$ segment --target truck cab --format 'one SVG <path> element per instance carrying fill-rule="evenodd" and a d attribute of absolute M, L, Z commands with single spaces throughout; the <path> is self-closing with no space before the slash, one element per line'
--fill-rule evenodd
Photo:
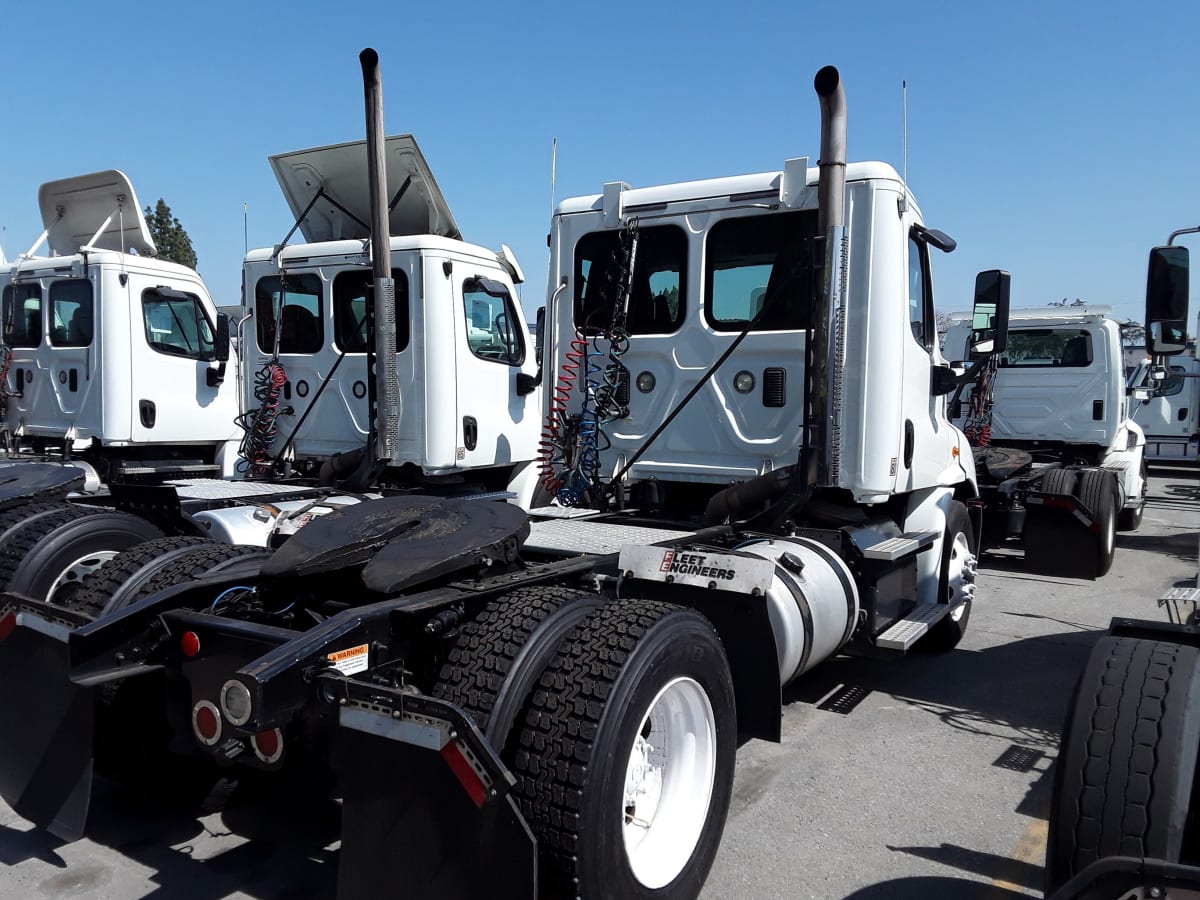
<path fill-rule="evenodd" d="M 620 502 L 645 510 L 698 513 L 730 483 L 786 477 L 798 462 L 813 388 L 806 378 L 806 356 L 825 352 L 810 345 L 818 315 L 810 300 L 819 290 L 818 170 L 802 158 L 786 161 L 781 171 L 638 189 L 612 182 L 599 194 L 563 200 L 552 219 L 547 374 L 547 441 L 542 454 L 544 485 L 565 505 L 597 505 L 604 487 Z M 828 431 L 813 452 L 827 461 L 818 486 L 830 500 L 861 510 L 895 501 L 904 530 L 943 530 L 944 508 L 952 499 L 975 497 L 974 468 L 965 437 L 945 416 L 943 394 L 935 388 L 937 370 L 947 368 L 936 338 L 931 258 L 936 245 L 952 250 L 953 241 L 925 228 L 916 201 L 894 169 L 883 162 L 848 163 L 845 172 L 845 254 L 828 338 L 827 379 L 817 387 L 828 403 Z M 920 554 L 918 580 L 932 602 L 939 553 Z"/>
<path fill-rule="evenodd" d="M 379 480 L 388 487 L 466 482 L 499 491 L 513 490 L 527 507 L 532 494 L 540 420 L 540 393 L 536 388 L 537 358 L 515 289 L 524 275 L 507 249 L 498 252 L 465 242 L 414 138 L 405 135 L 386 138 L 391 262 L 394 285 L 395 358 L 386 364 L 399 383 L 399 409 L 380 412 L 396 416 L 396 446 Z M 244 262 L 243 319 L 238 339 L 246 372 L 243 401 L 247 410 L 259 406 L 265 368 L 277 364 L 285 374 L 270 456 L 285 456 L 296 474 L 319 476 L 330 457 L 347 456 L 342 475 L 364 448 L 371 432 L 368 367 L 371 267 L 368 200 L 363 176 L 364 146 L 362 141 L 274 156 L 270 160 L 305 242 L 249 252 Z"/>
<path fill-rule="evenodd" d="M 234 363 L 229 362 L 228 343 L 217 336 L 226 327 L 199 275 L 189 268 L 159 259 L 131 183 L 122 172 L 108 171 L 43 184 L 38 193 L 45 230 L 30 252 L 0 266 L 0 278 L 5 412 L 3 425 L 11 455 L 74 457 L 92 465 L 101 479 L 131 480 L 197 474 L 232 476 L 236 459 L 238 403 Z M 48 256 L 33 255 L 46 243 Z"/>

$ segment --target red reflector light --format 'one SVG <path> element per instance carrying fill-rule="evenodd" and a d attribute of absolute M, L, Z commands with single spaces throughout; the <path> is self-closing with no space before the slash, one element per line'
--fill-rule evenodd
<path fill-rule="evenodd" d="M 200 642 L 199 637 L 195 632 L 189 631 L 183 634 L 181 638 L 181 650 L 184 656 L 191 658 L 198 656 L 200 652 Z"/>
<path fill-rule="evenodd" d="M 283 744 L 283 735 L 280 729 L 276 728 L 257 733 L 252 739 L 253 749 L 260 760 L 266 763 L 273 763 L 279 760 L 282 754 Z"/>
<path fill-rule="evenodd" d="M 9 610 L 2 616 L 0 616 L 0 642 L 10 636 L 16 625 L 16 614 L 14 610 Z"/>
<path fill-rule="evenodd" d="M 222 726 L 219 713 L 214 704 L 209 701 L 200 701 L 194 706 L 192 714 L 192 724 L 195 735 L 204 745 L 211 746 L 217 743 L 221 736 Z"/>
<path fill-rule="evenodd" d="M 441 751 L 441 755 L 470 798 L 478 808 L 482 808 L 486 795 L 485 787 L 479 776 L 464 756 L 458 746 L 453 740 L 444 745 Z"/>

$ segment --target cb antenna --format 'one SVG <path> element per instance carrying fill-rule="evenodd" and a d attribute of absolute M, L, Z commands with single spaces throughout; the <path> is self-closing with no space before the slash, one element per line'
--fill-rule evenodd
<path fill-rule="evenodd" d="M 906 80 L 902 80 L 902 193 L 899 203 L 899 210 L 901 214 L 907 211 L 907 96 Z"/>
<path fill-rule="evenodd" d="M 554 214 L 556 194 L 556 137 L 552 137 L 551 172 L 551 197 L 550 212 L 552 220 Z"/>

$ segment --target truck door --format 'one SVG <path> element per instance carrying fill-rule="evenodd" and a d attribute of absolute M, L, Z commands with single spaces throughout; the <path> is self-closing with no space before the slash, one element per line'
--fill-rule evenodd
<path fill-rule="evenodd" d="M 54 437 L 72 436 L 86 439 L 99 430 L 100 389 L 95 377 L 97 355 L 94 351 L 96 312 L 93 282 L 87 278 L 62 278 L 7 286 L 4 293 L 5 343 L 15 351 L 9 375 L 9 390 L 20 396 L 14 399 L 26 423 L 26 433 Z"/>
<path fill-rule="evenodd" d="M 1167 377 L 1156 395 L 1144 401 L 1131 400 L 1132 411 L 1131 418 L 1142 428 L 1148 439 L 1169 437 L 1186 440 L 1196 433 L 1198 428 L 1197 401 L 1200 389 L 1200 363 L 1185 359 L 1172 359 L 1168 365 Z M 1185 377 L 1191 369 L 1194 377 Z M 1144 369 L 1147 375 L 1151 367 L 1147 365 Z"/>
<path fill-rule="evenodd" d="M 931 368 L 943 362 L 939 351 L 934 308 L 929 247 L 913 222 L 906 234 L 907 278 L 907 333 L 903 336 L 902 407 L 901 433 L 896 436 L 898 445 L 897 490 L 901 492 L 926 488 L 942 483 L 945 470 L 954 464 L 953 448 L 957 443 L 957 435 L 947 419 L 945 398 L 933 395 L 931 388 Z"/>
<path fill-rule="evenodd" d="M 198 294 L 152 283 L 156 276 L 130 276 L 131 291 L 130 340 L 132 363 L 132 441 L 159 444 L 211 443 L 233 438 L 238 433 L 231 419 L 235 412 L 232 384 L 223 396 L 220 387 L 208 384 L 208 373 L 215 359 L 215 326 Z"/>
<path fill-rule="evenodd" d="M 536 456 L 541 423 L 537 393 L 517 394 L 517 374 L 524 371 L 531 375 L 537 372 L 533 349 L 522 319 L 518 317 L 508 280 L 497 270 L 454 266 L 456 343 L 458 424 L 459 428 L 458 462 L 461 467 L 472 468 L 533 460 Z"/>

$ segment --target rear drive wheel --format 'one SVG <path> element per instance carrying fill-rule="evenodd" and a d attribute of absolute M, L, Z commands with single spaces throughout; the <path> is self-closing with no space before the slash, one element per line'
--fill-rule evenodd
<path fill-rule="evenodd" d="M 1140 492 L 1137 506 L 1132 508 L 1124 508 L 1119 512 L 1117 522 L 1117 529 L 1121 531 L 1135 531 L 1139 528 L 1143 518 L 1145 502 L 1148 492 L 1148 469 L 1144 458 L 1140 465 Z"/>
<path fill-rule="evenodd" d="M 1058 757 L 1051 801 L 1045 874 L 1047 896 L 1096 859 L 1118 855 L 1194 863 L 1196 854 L 1189 835 L 1188 813 L 1200 744 L 1200 650 L 1178 644 L 1104 635 L 1095 646 L 1072 699 Z"/>
<path fill-rule="evenodd" d="M 716 855 L 731 794 L 737 727 L 731 676 L 721 641 L 707 620 L 693 610 L 650 601 L 624 601 L 602 606 L 562 644 L 534 691 L 514 759 L 520 805 L 539 840 L 541 881 L 550 895 L 635 898 L 689 898 L 697 895 Z"/>
<path fill-rule="evenodd" d="M 474 618 L 462 625 L 449 651 L 431 695 L 457 704 L 469 714 L 507 762 L 510 757 L 504 750 L 514 724 L 524 712 L 531 692 L 565 636 L 604 602 L 599 596 L 580 590 L 551 586 L 535 586 L 517 589 L 488 603 Z"/>
<path fill-rule="evenodd" d="M 972 607 L 977 569 L 977 559 L 974 552 L 975 544 L 973 527 L 965 505 L 959 501 L 952 501 L 947 514 L 939 576 L 938 602 L 951 604 L 951 611 L 938 621 L 918 645 L 920 649 L 932 652 L 946 652 L 956 647 L 966 633 Z"/>
<path fill-rule="evenodd" d="M 129 601 L 119 595 L 126 593 L 134 593 L 160 569 L 195 548 L 213 544 L 211 539 L 199 536 L 173 536 L 155 539 L 130 548 L 113 556 L 85 579 L 72 604 L 75 608 L 96 618 L 127 605 Z"/>
<path fill-rule="evenodd" d="M 1116 502 L 1118 491 L 1114 476 L 1106 470 L 1090 468 L 1081 471 L 1075 494 L 1092 514 L 1095 531 L 1088 531 L 1091 547 L 1090 559 L 1092 563 L 1090 571 L 1085 577 L 1098 578 L 1110 571 L 1115 556 Z"/>
<path fill-rule="evenodd" d="M 0 558 L 0 580 L 9 590 L 62 605 L 69 605 L 85 578 L 122 550 L 139 543 L 162 536 L 162 532 L 146 520 L 119 511 L 90 508 L 63 503 L 58 510 L 30 519 L 25 526 L 9 529 Z"/>

